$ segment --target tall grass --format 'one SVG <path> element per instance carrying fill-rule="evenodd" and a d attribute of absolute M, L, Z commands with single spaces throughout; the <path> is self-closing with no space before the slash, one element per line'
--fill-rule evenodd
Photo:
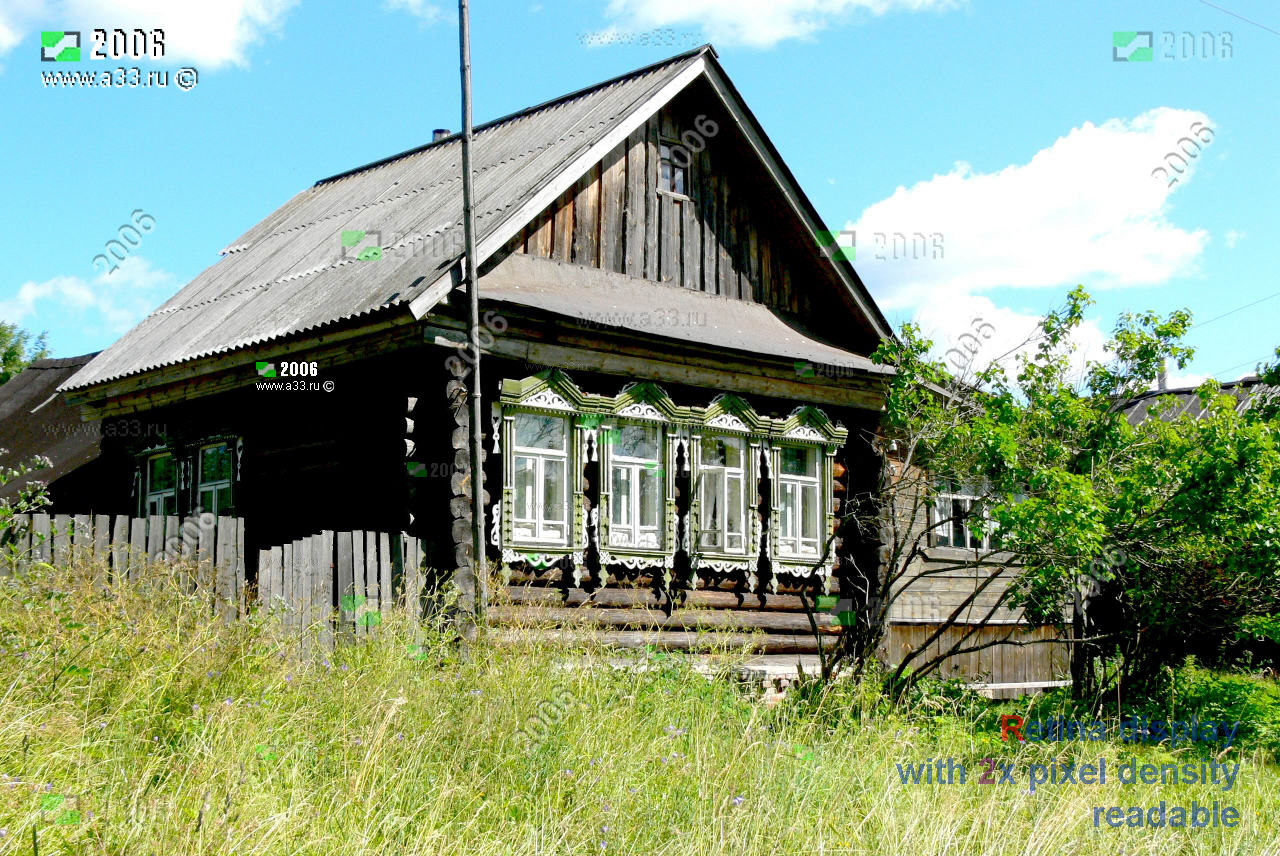
<path fill-rule="evenodd" d="M 713 854 L 1261 854 L 1277 846 L 1277 769 L 1248 747 L 1231 749 L 1225 758 L 1243 762 L 1238 782 L 1229 793 L 1210 786 L 1047 786 L 1027 794 L 1025 765 L 1055 757 L 1126 759 L 1134 749 L 1092 742 L 1013 749 L 971 717 L 930 710 L 927 697 L 905 712 L 887 708 L 868 686 L 846 686 L 768 707 L 740 684 L 703 678 L 683 658 L 643 656 L 624 669 L 604 650 L 475 647 L 461 660 L 445 634 L 389 619 L 362 643 L 305 651 L 267 616 L 227 625 L 156 575 L 129 587 L 95 591 L 86 569 L 38 566 L 25 577 L 0 580 L 0 853 L 25 853 L 41 853 L 178 854 Z M 1238 829 L 1093 829 L 1091 807 L 1191 803 L 1233 804 L 1245 818 Z M 972 771 L 964 785 L 902 785 L 896 764 L 952 756 Z M 1022 767 L 1018 787 L 979 785 L 979 759 L 990 755 Z M 1142 749 L 1144 760 L 1167 757 L 1165 749 Z"/>

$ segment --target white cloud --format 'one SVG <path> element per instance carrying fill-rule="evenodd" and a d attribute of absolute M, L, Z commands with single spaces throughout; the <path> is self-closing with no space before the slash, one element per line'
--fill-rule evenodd
<path fill-rule="evenodd" d="M 444 18 L 443 10 L 437 5 L 426 0 L 386 0 L 383 7 L 389 10 L 405 11 L 427 23 L 433 23 Z"/>
<path fill-rule="evenodd" d="M 287 13 L 298 0 L 189 0 L 179 3 L 172 0 L 0 0 L 0 55 L 27 40 L 35 51 L 34 34 L 39 27 L 54 27 L 81 31 L 82 54 L 86 57 L 93 46 L 91 32 L 94 28 L 149 29 L 157 28 L 165 30 L 165 52 L 163 60 L 151 60 L 168 64 L 187 62 L 204 71 L 227 65 L 248 65 L 248 49 L 268 34 L 278 32 Z"/>
<path fill-rule="evenodd" d="M 893 11 L 915 11 L 952 8 L 959 5 L 959 0 L 611 0 L 606 12 L 616 29 L 631 32 L 641 32 L 664 26 L 681 25 L 701 26 L 710 41 L 720 44 L 740 44 L 756 47 L 770 47 L 785 39 L 806 37 L 842 19 L 847 19 L 859 11 L 878 16 Z"/>
<path fill-rule="evenodd" d="M 1184 230 L 1168 220 L 1170 194 L 1193 178 L 1195 166 L 1172 189 L 1162 176 L 1152 174 L 1175 141 L 1196 121 L 1208 122 L 1203 113 L 1160 107 L 1129 120 L 1111 119 L 1097 126 L 1087 122 L 1035 154 L 1027 163 L 1012 165 L 993 173 L 977 173 L 967 163 L 958 163 L 952 171 L 907 188 L 900 186 L 891 196 L 868 207 L 851 227 L 857 232 L 856 268 L 875 296 L 887 309 L 921 306 L 946 294 L 971 294 L 1001 287 L 1066 289 L 1081 281 L 1091 288 L 1158 284 L 1193 271 L 1209 239 L 1205 229 Z M 924 241 L 929 248 L 922 259 L 911 245 Z M 905 250 L 894 248 L 893 234 L 903 233 Z M 932 250 L 940 234 L 941 258 Z"/>
<path fill-rule="evenodd" d="M 77 325 L 101 328 L 116 334 L 123 334 L 174 293 L 180 284 L 173 274 L 154 268 L 144 257 L 132 256 L 121 262 L 115 273 L 103 273 L 88 281 L 76 276 L 57 276 L 42 282 L 29 281 L 22 284 L 12 298 L 0 301 L 0 319 L 35 329 L 48 329 L 55 324 L 64 325 L 73 322 Z"/>
<path fill-rule="evenodd" d="M 1031 355 L 1038 340 L 1038 326 L 1043 316 L 1033 311 L 1021 311 L 996 306 L 988 297 L 958 293 L 940 293 L 916 311 L 914 321 L 934 344 L 932 356 L 943 361 L 949 371 L 959 377 L 971 379 L 975 373 L 995 362 L 1001 363 L 1010 377 L 1017 373 L 1017 355 Z M 1085 318 L 1072 337 L 1071 374 L 1079 379 L 1088 360 L 1105 361 L 1108 355 L 1105 346 L 1108 337 L 1096 320 Z"/>
<path fill-rule="evenodd" d="M 1224 235 L 1227 248 L 1230 249 L 1234 249 L 1238 242 L 1243 238 L 1247 236 L 1247 233 L 1239 231 L 1232 229 L 1234 230 L 1228 230 Z"/>

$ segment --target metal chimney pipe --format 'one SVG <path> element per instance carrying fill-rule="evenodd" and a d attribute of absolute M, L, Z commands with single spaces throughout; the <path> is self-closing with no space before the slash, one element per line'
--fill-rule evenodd
<path fill-rule="evenodd" d="M 433 130 L 432 135 L 432 142 L 437 142 L 452 135 L 452 133 L 449 129 L 443 128 L 438 128 Z"/>

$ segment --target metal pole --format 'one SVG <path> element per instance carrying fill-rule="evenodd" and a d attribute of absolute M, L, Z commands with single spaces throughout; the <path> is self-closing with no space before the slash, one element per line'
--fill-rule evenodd
<path fill-rule="evenodd" d="M 471 616 L 464 617 L 464 621 L 473 620 L 472 626 L 464 627 L 464 636 L 474 637 L 483 621 L 485 573 L 484 514 L 482 472 L 483 462 L 481 390 L 480 315 L 476 257 L 471 150 L 473 140 L 469 17 L 468 0 L 459 0 L 462 107 L 462 129 L 463 215 L 465 253 L 464 283 L 469 295 L 470 346 L 472 359 L 471 424 L 471 481 L 473 505 L 472 559 L 470 568 L 471 604 L 462 603 L 464 611 L 470 608 Z"/>

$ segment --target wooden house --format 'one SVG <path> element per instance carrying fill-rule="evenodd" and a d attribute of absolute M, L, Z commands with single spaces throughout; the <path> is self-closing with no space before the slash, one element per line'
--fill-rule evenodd
<path fill-rule="evenodd" d="M 891 330 L 850 263 L 830 248 L 830 233 L 708 46 L 476 127 L 474 150 L 483 390 L 489 560 L 501 567 L 507 591 L 492 593 L 495 624 L 580 623 L 608 626 L 618 643 L 694 647 L 701 627 L 763 628 L 766 651 L 810 652 L 815 644 L 797 594 L 839 591 L 843 577 L 876 561 L 876 549 L 841 523 L 842 501 L 874 487 L 880 462 L 867 439 L 878 425 L 886 369 L 867 358 Z M 467 447 L 467 302 L 459 288 L 462 244 L 460 138 L 444 134 L 424 146 L 321 180 L 297 195 L 222 251 L 222 258 L 61 386 L 69 399 L 105 426 L 143 414 L 164 436 L 133 437 L 104 431 L 102 454 L 130 476 L 99 485 L 98 512 L 185 515 L 197 510 L 243 517 L 249 542 L 262 547 L 324 529 L 405 529 L 420 539 L 425 566 L 445 576 L 470 556 L 468 491 L 473 465 Z"/>

